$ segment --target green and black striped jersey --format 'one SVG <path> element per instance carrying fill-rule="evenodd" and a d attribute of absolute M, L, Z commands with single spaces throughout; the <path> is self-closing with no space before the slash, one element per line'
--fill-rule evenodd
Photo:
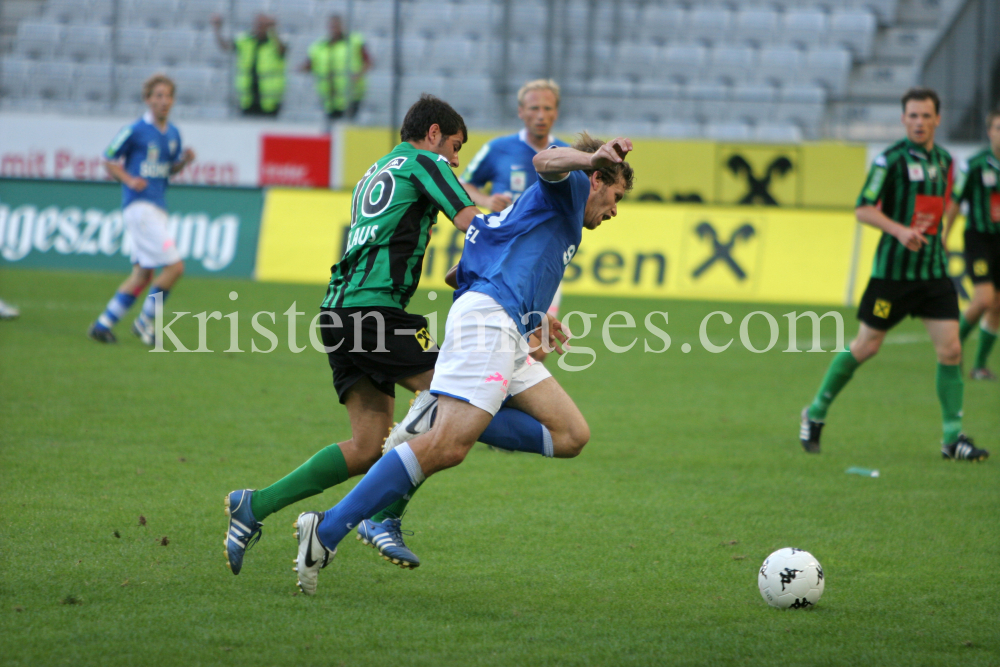
<path fill-rule="evenodd" d="M 990 147 L 987 148 L 970 158 L 965 169 L 960 170 L 955 180 L 954 197 L 957 201 L 966 201 L 968 205 L 967 227 L 983 233 L 1000 234 L 1000 160 L 993 153 Z"/>
<path fill-rule="evenodd" d="M 459 211 L 474 204 L 454 174 L 446 158 L 403 142 L 369 168 L 354 189 L 351 210 L 351 225 L 344 254 L 341 260 L 331 268 L 331 279 L 322 307 L 333 308 L 381 306 L 405 309 L 420 280 L 424 251 L 440 210 L 452 221 Z"/>
<path fill-rule="evenodd" d="M 941 239 L 942 223 L 946 201 L 951 197 L 952 173 L 952 158 L 948 152 L 936 145 L 929 151 L 905 139 L 893 144 L 875 159 L 855 206 L 880 206 L 882 212 L 892 220 L 921 231 L 928 241 L 919 251 L 910 251 L 892 235 L 883 233 L 877 247 L 873 263 L 872 278 L 896 280 L 922 280 L 948 277 L 946 255 Z"/>

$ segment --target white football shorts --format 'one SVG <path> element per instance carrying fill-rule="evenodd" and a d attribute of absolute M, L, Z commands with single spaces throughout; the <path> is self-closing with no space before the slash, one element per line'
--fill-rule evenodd
<path fill-rule="evenodd" d="M 139 200 L 131 203 L 122 210 L 123 220 L 130 237 L 131 247 L 131 264 L 137 264 L 143 268 L 158 268 L 171 265 L 181 260 L 173 238 L 169 235 L 167 211 L 147 201 Z"/>
<path fill-rule="evenodd" d="M 477 292 L 467 292 L 454 302 L 447 318 L 444 343 L 440 350 L 430 390 L 433 394 L 449 396 L 467 402 L 495 416 L 508 394 L 514 396 L 552 376 L 544 365 L 530 357 L 527 341 L 519 332 L 514 321 L 493 298 Z"/>

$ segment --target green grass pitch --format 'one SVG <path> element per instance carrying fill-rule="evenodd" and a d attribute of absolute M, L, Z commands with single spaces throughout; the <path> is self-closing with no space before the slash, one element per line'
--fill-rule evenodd
<path fill-rule="evenodd" d="M 333 506 L 350 483 L 271 516 L 238 578 L 225 568 L 223 496 L 232 489 L 268 485 L 324 446 L 348 436 L 346 413 L 336 401 L 323 354 L 288 352 L 282 314 L 293 302 L 311 317 L 321 300 L 323 288 L 185 278 L 168 303 L 168 311 L 239 313 L 241 354 L 229 353 L 229 320 L 208 322 L 208 354 L 151 354 L 128 333 L 129 317 L 118 326 L 119 346 L 100 346 L 84 334 L 123 276 L 6 270 L 0 272 L 0 297 L 22 306 L 21 320 L 0 323 L 0 665 L 893 665 L 1000 665 L 1000 521 L 1000 395 L 996 384 L 966 382 L 965 429 L 995 456 L 984 464 L 944 462 L 939 456 L 940 414 L 934 388 L 934 353 L 918 322 L 908 321 L 895 330 L 880 355 L 861 368 L 831 410 L 820 456 L 806 455 L 797 443 L 798 413 L 817 387 L 831 354 L 787 353 L 784 313 L 804 307 L 566 297 L 563 307 L 599 314 L 586 341 L 599 355 L 587 372 L 553 371 L 588 417 L 593 437 L 581 457 L 570 461 L 498 454 L 477 445 L 462 466 L 435 477 L 417 496 L 405 521 L 423 566 L 411 573 L 389 566 L 350 535 L 311 599 L 295 593 L 293 521 L 299 511 Z M 804 612 L 771 610 L 757 593 L 756 572 L 768 553 L 786 545 L 806 548 L 825 566 L 826 592 L 817 607 Z M 611 354 L 600 341 L 600 324 L 612 310 L 631 311 L 640 325 L 649 309 L 669 311 L 670 350 L 646 354 L 641 339 L 629 353 Z M 775 314 L 782 336 L 772 352 L 752 354 L 739 343 L 738 323 L 753 309 Z M 251 315 L 276 310 L 280 348 L 271 354 L 250 353 Z M 713 340 L 737 339 L 726 353 L 710 354 L 698 343 L 698 324 L 715 309 L 733 314 L 732 326 L 713 319 Z M 421 291 L 410 309 L 424 314 L 438 308 L 442 333 L 448 294 L 432 302 Z M 197 324 L 189 315 L 173 329 L 188 347 L 196 347 Z M 759 348 L 768 340 L 763 317 L 755 317 L 749 334 Z M 844 474 L 851 465 L 881 470 L 877 479 Z M 857 328 L 852 312 L 844 310 L 848 341 Z M 634 336 L 617 329 L 614 341 L 624 345 Z M 301 317 L 297 343 L 308 342 Z"/>

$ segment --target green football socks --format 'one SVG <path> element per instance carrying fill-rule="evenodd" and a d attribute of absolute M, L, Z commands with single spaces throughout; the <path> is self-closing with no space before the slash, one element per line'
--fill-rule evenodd
<path fill-rule="evenodd" d="M 251 508 L 257 521 L 262 521 L 266 517 L 283 508 L 298 501 L 321 493 L 325 490 L 346 481 L 349 477 L 347 465 L 343 454 L 338 444 L 333 444 L 319 451 L 301 466 L 274 484 L 254 492 L 251 498 Z"/>
<path fill-rule="evenodd" d="M 943 423 L 943 445 L 950 445 L 956 441 L 962 429 L 962 413 L 964 390 L 964 386 L 959 365 L 946 365 L 939 363 L 937 367 L 936 380 L 936 388 L 941 406 Z"/>
<path fill-rule="evenodd" d="M 973 324 L 970 324 L 966 319 L 963 312 L 959 317 L 959 330 L 960 340 L 963 344 L 973 328 Z"/>
<path fill-rule="evenodd" d="M 405 495 L 370 518 L 372 522 L 380 523 L 388 518 L 401 518 L 408 504 L 417 490 L 422 484 L 414 487 Z"/>
<path fill-rule="evenodd" d="M 844 350 L 836 355 L 830 365 L 819 390 L 808 410 L 808 417 L 815 421 L 824 421 L 829 407 L 834 399 L 852 377 L 856 369 L 860 365 L 849 350 Z"/>
<path fill-rule="evenodd" d="M 978 369 L 986 368 L 987 359 L 998 336 L 998 332 L 992 332 L 987 329 L 984 322 L 980 327 L 978 344 L 975 362 L 973 368 Z"/>

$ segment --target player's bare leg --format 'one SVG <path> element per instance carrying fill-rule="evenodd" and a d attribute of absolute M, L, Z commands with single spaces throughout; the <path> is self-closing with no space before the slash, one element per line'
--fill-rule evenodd
<path fill-rule="evenodd" d="M 580 454 L 590 437 L 590 429 L 584 417 L 572 399 L 554 378 L 550 377 L 511 398 L 508 402 L 509 407 L 520 410 L 535 418 L 546 427 L 551 435 L 553 447 L 553 456 L 557 458 L 571 458 Z"/>

